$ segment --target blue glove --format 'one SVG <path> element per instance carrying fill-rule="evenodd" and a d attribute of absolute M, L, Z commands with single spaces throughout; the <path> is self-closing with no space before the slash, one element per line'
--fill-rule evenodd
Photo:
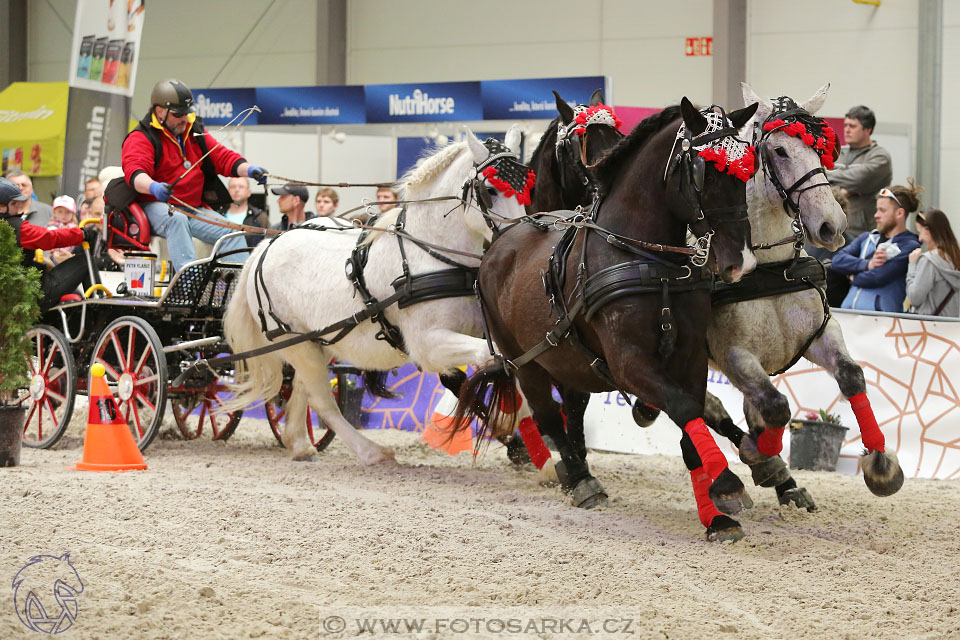
<path fill-rule="evenodd" d="M 258 166 L 250 165 L 248 168 L 248 176 L 254 179 L 257 183 L 261 185 L 265 185 L 267 181 L 267 177 L 268 171 L 263 168 Z"/>
<path fill-rule="evenodd" d="M 149 190 L 150 194 L 158 201 L 163 202 L 167 202 L 172 194 L 172 190 L 168 183 L 154 182 L 150 185 Z"/>

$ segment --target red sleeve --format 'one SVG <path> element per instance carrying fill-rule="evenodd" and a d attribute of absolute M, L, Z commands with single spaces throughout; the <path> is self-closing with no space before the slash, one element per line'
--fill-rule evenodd
<path fill-rule="evenodd" d="M 133 184 L 133 180 L 136 173 L 143 172 L 152 178 L 154 171 L 154 150 L 153 146 L 145 134 L 141 131 L 134 131 L 127 138 L 123 145 L 122 150 L 121 162 L 123 171 L 128 184 Z"/>
<path fill-rule="evenodd" d="M 236 166 L 246 161 L 243 157 L 223 145 L 218 146 L 217 140 L 210 133 L 205 133 L 205 141 L 208 149 L 214 149 L 210 154 L 211 159 L 218 174 L 234 178 Z"/>
<path fill-rule="evenodd" d="M 21 223 L 20 234 L 20 242 L 23 249 L 31 250 L 35 249 L 50 250 L 55 248 L 70 247 L 80 244 L 84 238 L 83 231 L 79 227 L 59 229 L 51 229 L 37 226 L 25 221 Z"/>

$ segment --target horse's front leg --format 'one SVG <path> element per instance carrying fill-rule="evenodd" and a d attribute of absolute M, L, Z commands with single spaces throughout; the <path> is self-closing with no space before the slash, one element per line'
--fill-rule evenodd
<path fill-rule="evenodd" d="M 740 459 L 750 467 L 754 482 L 758 486 L 775 488 L 780 504 L 791 504 L 812 511 L 816 508 L 813 498 L 805 488 L 798 487 L 780 455 L 784 430 L 791 417 L 791 412 L 787 398 L 774 387 L 767 373 L 753 353 L 740 347 L 731 347 L 717 360 L 721 370 L 744 396 L 744 411 L 750 434 L 742 438 L 738 446 Z"/>
<path fill-rule="evenodd" d="M 904 475 L 894 451 L 886 451 L 885 438 L 879 427 L 868 398 L 862 368 L 852 359 L 847 351 L 839 325 L 835 319 L 831 319 L 822 335 L 810 345 L 804 357 L 828 371 L 836 380 L 841 392 L 850 402 L 860 429 L 862 442 L 865 448 L 861 461 L 865 482 L 873 494 L 883 497 L 895 494 L 903 485 Z"/>

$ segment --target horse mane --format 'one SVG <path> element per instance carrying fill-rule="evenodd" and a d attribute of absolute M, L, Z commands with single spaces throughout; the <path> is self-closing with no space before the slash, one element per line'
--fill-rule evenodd
<path fill-rule="evenodd" d="M 553 133 L 555 139 L 555 133 L 560 120 L 560 116 L 556 116 L 549 124 L 544 133 L 540 138 L 537 145 L 532 154 L 529 162 L 530 166 L 535 167 L 548 139 L 551 138 L 551 134 Z"/>
<path fill-rule="evenodd" d="M 399 181 L 405 191 L 411 188 L 421 186 L 435 178 L 449 166 L 453 161 L 467 146 L 467 141 L 452 143 L 438 150 L 434 149 L 427 150 L 424 157 L 416 163 L 414 167 L 407 171 Z"/>
<path fill-rule="evenodd" d="M 604 155 L 596 165 L 594 169 L 594 174 L 603 188 L 607 189 L 613 182 L 626 158 L 630 157 L 654 135 L 682 116 L 679 105 L 671 105 L 661 111 L 648 117 L 636 125 L 633 130 Z"/>

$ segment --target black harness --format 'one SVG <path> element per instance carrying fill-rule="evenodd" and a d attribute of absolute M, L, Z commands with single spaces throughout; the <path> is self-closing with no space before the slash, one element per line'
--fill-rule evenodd
<path fill-rule="evenodd" d="M 687 132 L 681 141 L 678 153 L 670 156 L 664 175 L 664 183 L 674 171 L 680 171 L 680 190 L 698 214 L 690 228 L 702 230 L 695 247 L 684 251 L 689 257 L 683 265 L 655 254 L 677 249 L 628 238 L 606 230 L 597 223 L 603 199 L 598 194 L 587 212 L 570 212 L 573 218 L 565 222 L 569 227 L 554 248 L 548 263 L 548 270 L 540 274 L 553 312 L 557 317 L 556 324 L 537 345 L 516 358 L 508 360 L 495 352 L 489 332 L 485 331 L 491 355 L 503 361 L 508 371 L 515 371 L 566 339 L 585 353 L 595 374 L 607 383 L 625 393 L 613 379 L 603 357 L 592 352 L 581 340 L 574 323 L 581 312 L 588 321 L 604 306 L 614 300 L 631 295 L 660 293 L 661 299 L 660 340 L 658 351 L 662 358 L 668 358 L 674 350 L 677 336 L 671 309 L 671 293 L 711 289 L 713 279 L 705 267 L 714 225 L 720 223 L 742 222 L 747 219 L 747 204 L 704 210 L 701 197 L 705 163 L 692 148 L 738 133 L 735 127 L 725 127 L 696 137 Z M 586 250 L 589 231 L 593 231 L 618 249 L 636 255 L 638 259 L 614 265 L 587 276 Z M 585 232 L 574 286 L 569 300 L 563 296 L 569 254 L 581 229 Z M 478 295 L 486 324 L 486 306 L 478 287 Z M 556 225 L 534 224 L 538 229 L 547 230 Z M 724 213 L 731 217 L 716 218 Z M 551 217 L 563 216 L 559 212 Z"/>
<path fill-rule="evenodd" d="M 820 326 L 808 338 L 803 346 L 786 366 L 769 375 L 777 376 L 794 366 L 815 340 L 821 336 L 832 316 L 825 292 L 826 282 L 825 267 L 816 258 L 800 255 L 804 245 L 800 196 L 803 192 L 820 187 L 831 187 L 822 165 L 804 174 L 788 188 L 784 186 L 777 172 L 768 143 L 770 135 L 798 121 L 810 132 L 821 135 L 827 124 L 800 107 L 789 97 L 781 97 L 773 102 L 773 111 L 764 122 L 755 126 L 753 139 L 764 172 L 776 189 L 782 201 L 784 213 L 791 217 L 793 235 L 777 242 L 753 246 L 754 251 L 792 243 L 794 252 L 790 260 L 758 264 L 755 270 L 736 283 L 715 282 L 711 300 L 713 307 L 814 289 L 820 297 L 824 316 Z M 817 175 L 823 175 L 825 181 L 802 186 Z M 782 124 L 769 128 L 764 125 L 780 120 Z M 815 149 L 821 157 L 825 151 Z"/>

